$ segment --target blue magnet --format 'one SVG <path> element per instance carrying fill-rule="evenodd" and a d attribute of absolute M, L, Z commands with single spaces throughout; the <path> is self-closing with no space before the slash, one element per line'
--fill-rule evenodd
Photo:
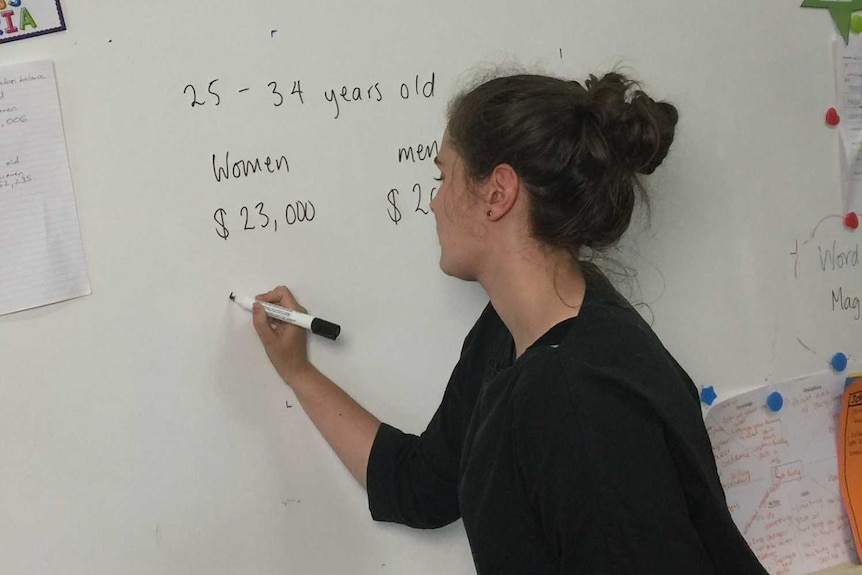
<path fill-rule="evenodd" d="M 774 412 L 778 412 L 783 406 L 783 399 L 782 395 L 778 391 L 774 391 L 767 396 L 766 404 L 769 409 Z"/>
<path fill-rule="evenodd" d="M 848 360 L 847 356 L 843 353 L 838 352 L 834 355 L 831 360 L 831 364 L 834 370 L 838 372 L 841 372 L 845 370 L 847 366 Z"/>
<path fill-rule="evenodd" d="M 701 389 L 700 398 L 701 402 L 711 406 L 717 397 L 717 394 L 712 386 L 708 386 Z"/>

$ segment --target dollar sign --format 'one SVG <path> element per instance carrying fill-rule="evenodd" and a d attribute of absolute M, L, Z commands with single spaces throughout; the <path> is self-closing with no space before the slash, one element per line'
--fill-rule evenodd
<path fill-rule="evenodd" d="M 218 236 L 225 240 L 229 237 L 229 232 L 224 222 L 224 216 L 226 215 L 226 211 L 222 208 L 218 208 L 214 213 L 213 218 L 219 227 L 216 228 L 216 232 Z"/>
<path fill-rule="evenodd" d="M 400 192 L 396 189 L 392 189 L 388 194 L 388 200 L 392 207 L 392 209 L 387 210 L 389 216 L 393 223 L 397 225 L 403 217 L 400 210 L 396 204 L 396 196 Z"/>

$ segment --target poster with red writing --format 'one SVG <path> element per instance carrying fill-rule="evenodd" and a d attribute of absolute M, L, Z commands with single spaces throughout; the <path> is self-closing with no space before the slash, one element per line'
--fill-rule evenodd
<path fill-rule="evenodd" d="M 66 28 L 59 0 L 0 0 L 0 43 L 12 41 L 65 30 Z"/>
<path fill-rule="evenodd" d="M 842 502 L 836 444 L 846 374 L 829 371 L 776 383 L 731 397 L 713 406 L 706 415 L 705 420 L 729 510 L 739 530 L 770 575 L 801 575 L 856 561 L 853 534 Z"/>

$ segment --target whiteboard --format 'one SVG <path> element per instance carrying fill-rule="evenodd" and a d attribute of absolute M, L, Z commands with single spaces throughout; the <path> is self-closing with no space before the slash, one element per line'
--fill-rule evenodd
<path fill-rule="evenodd" d="M 649 182 L 654 197 L 649 222 L 642 213 L 612 258 L 639 273 L 621 284 L 698 385 L 713 385 L 721 397 L 824 369 L 834 351 L 862 356 L 862 321 L 833 305 L 832 291 L 862 296 L 862 267 L 822 268 L 822 248 L 852 249 L 860 239 L 828 215 L 842 213 L 837 132 L 824 126 L 823 113 L 836 99 L 830 47 L 836 32 L 826 10 L 799 9 L 798 2 L 554 1 L 540 2 L 232 2 L 192 0 L 170 4 L 69 0 L 63 5 L 67 32 L 3 44 L 0 65 L 43 59 L 54 60 L 92 296 L 0 318 L 0 573 L 252 573 L 474 573 L 462 525 L 427 533 L 370 521 L 365 495 L 325 444 L 265 359 L 246 312 L 228 303 L 229 292 L 255 294 L 286 283 L 309 310 L 343 326 L 337 343 L 312 337 L 310 354 L 318 366 L 381 419 L 412 433 L 422 430 L 436 408 L 464 336 L 486 301 L 480 289 L 442 275 L 432 216 L 424 214 L 436 171 L 417 149 L 440 140 L 447 101 L 479 69 L 504 62 L 580 79 L 622 64 L 656 97 L 677 105 L 682 118 L 670 157 Z M 233 178 L 233 162 L 260 158 L 262 170 Z M 289 222 L 298 203 L 314 205 L 314 219 Z M 217 167 L 228 153 L 229 177 L 216 181 Z M 220 238 L 219 209 L 231 235 Z M 393 224 L 391 190 L 402 219 Z M 401 152 L 412 145 L 415 163 Z"/>

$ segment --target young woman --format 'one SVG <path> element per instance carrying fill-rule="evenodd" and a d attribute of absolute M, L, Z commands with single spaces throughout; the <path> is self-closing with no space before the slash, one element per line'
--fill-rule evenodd
<path fill-rule="evenodd" d="M 648 326 L 594 266 L 578 259 L 581 248 L 602 249 L 616 242 L 628 226 L 640 187 L 638 175 L 651 173 L 667 155 L 678 116 L 672 104 L 654 101 L 618 73 L 580 83 L 536 75 L 519 75 L 492 79 L 453 99 L 438 158 L 441 184 L 432 204 L 441 248 L 440 267 L 449 275 L 481 283 L 491 300 L 467 337 L 438 410 L 422 436 L 408 435 L 381 423 L 308 362 L 304 330 L 288 325 L 271 325 L 257 304 L 253 322 L 273 365 L 352 474 L 367 489 L 372 517 L 422 528 L 442 527 L 462 516 L 478 573 L 730 575 L 766 574 L 731 520 L 702 418 L 695 386 Z M 257 297 L 291 308 L 303 309 L 285 286 Z"/>

